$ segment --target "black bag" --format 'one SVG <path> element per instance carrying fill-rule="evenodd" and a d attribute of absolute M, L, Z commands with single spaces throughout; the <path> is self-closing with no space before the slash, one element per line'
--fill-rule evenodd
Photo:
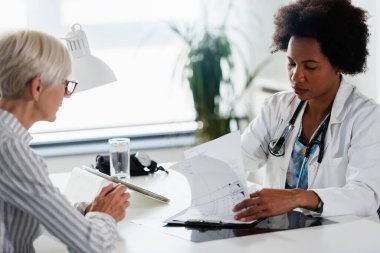
<path fill-rule="evenodd" d="M 130 155 L 130 175 L 132 176 L 136 176 L 147 175 L 151 173 L 154 173 L 160 170 L 165 171 L 168 175 L 168 171 L 166 170 L 161 166 L 157 167 L 157 163 L 155 161 L 151 160 L 147 154 L 142 152 L 138 152 Z M 110 156 L 108 155 L 97 155 L 96 160 L 96 169 L 105 174 L 110 175 Z"/>

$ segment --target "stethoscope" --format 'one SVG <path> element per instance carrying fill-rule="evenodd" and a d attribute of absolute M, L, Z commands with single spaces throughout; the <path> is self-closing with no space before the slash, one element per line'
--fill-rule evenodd
<path fill-rule="evenodd" d="M 307 147 L 305 152 L 304 159 L 302 163 L 296 188 L 300 188 L 299 187 L 300 180 L 305 167 L 309 160 L 313 145 L 317 145 L 319 147 L 319 151 L 318 158 L 317 162 L 320 164 L 323 158 L 325 142 L 325 138 L 327 131 L 329 123 L 330 117 L 330 113 L 323 121 L 322 125 L 320 126 Z M 269 152 L 274 156 L 278 157 L 285 155 L 285 143 L 289 137 L 291 132 L 294 128 L 294 124 L 302 108 L 306 101 L 301 101 L 298 105 L 293 115 L 288 124 L 281 134 L 280 138 L 272 140 L 268 145 Z"/>

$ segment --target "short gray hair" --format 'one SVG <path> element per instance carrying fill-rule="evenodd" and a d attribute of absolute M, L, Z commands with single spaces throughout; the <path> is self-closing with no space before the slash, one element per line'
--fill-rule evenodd
<path fill-rule="evenodd" d="M 24 88 L 34 77 L 39 76 L 43 85 L 47 87 L 53 84 L 62 83 L 71 71 L 71 63 L 70 56 L 65 46 L 58 40 L 52 36 L 38 31 L 23 30 L 5 34 L 0 37 L 0 101 L 8 99 L 20 98 Z"/>

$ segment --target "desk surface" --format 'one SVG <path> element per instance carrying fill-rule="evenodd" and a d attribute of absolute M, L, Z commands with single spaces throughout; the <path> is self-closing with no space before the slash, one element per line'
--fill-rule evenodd
<path fill-rule="evenodd" d="M 247 236 L 196 243 L 165 233 L 159 230 L 135 224 L 131 220 L 143 219 L 162 220 L 188 207 L 190 202 L 190 192 L 185 178 L 172 170 L 168 176 L 164 174 L 133 178 L 132 182 L 169 197 L 172 201 L 167 205 L 133 192 L 131 199 L 131 205 L 128 209 L 126 219 L 118 224 L 120 238 L 115 245 L 115 252 L 145 253 L 150 252 L 179 252 L 183 253 L 192 252 L 278 252 L 286 253 L 307 252 L 380 252 L 380 223 L 368 219 L 351 216 L 343 216 L 331 218 L 339 223 L 329 225 L 300 229 Z M 35 244 L 36 252 L 67 252 L 63 245 L 43 235 Z M 51 174 L 52 180 L 60 189 L 64 188 L 70 173 Z"/>

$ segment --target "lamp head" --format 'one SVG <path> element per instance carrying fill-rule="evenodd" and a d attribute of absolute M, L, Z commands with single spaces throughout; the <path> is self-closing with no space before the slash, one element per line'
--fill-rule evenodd
<path fill-rule="evenodd" d="M 69 51 L 72 57 L 72 71 L 71 78 L 79 83 L 76 91 L 81 91 L 93 88 L 112 82 L 116 81 L 116 78 L 113 72 L 106 63 L 91 54 L 87 38 L 85 33 L 82 29 L 81 25 L 75 23 L 72 27 L 72 31 L 67 34 L 65 38 L 67 45 Z"/>
<path fill-rule="evenodd" d="M 86 35 L 82 29 L 81 25 L 79 24 L 74 24 L 72 27 L 72 31 L 67 34 L 65 38 L 67 45 L 68 48 L 74 60 L 91 54 L 90 51 L 88 41 Z"/>

